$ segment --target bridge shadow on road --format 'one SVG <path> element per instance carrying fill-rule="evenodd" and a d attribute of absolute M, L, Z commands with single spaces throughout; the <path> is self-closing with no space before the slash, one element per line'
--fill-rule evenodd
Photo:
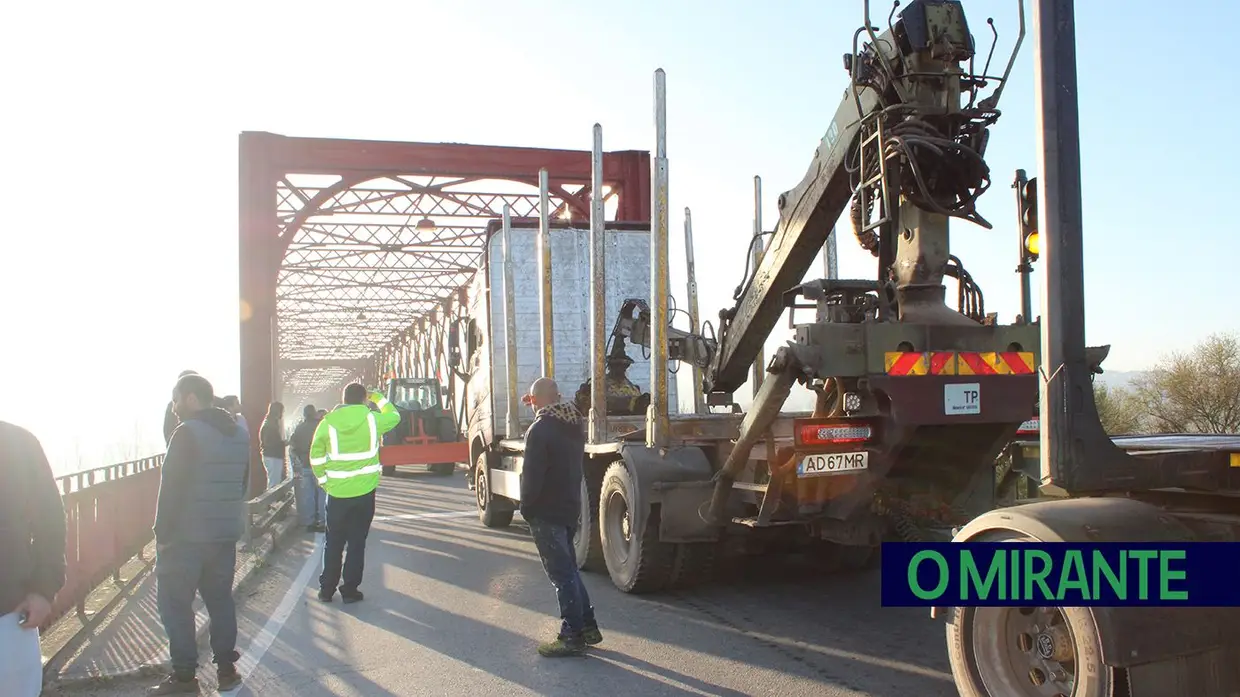
<path fill-rule="evenodd" d="M 488 530 L 473 517 L 396 519 L 377 524 L 371 558 L 384 565 L 385 616 L 367 616 L 382 628 L 540 694 L 568 694 L 576 686 L 616 686 L 616 692 L 634 694 L 863 694 L 875 697 L 943 697 L 956 694 L 947 671 L 942 626 L 919 609 L 880 608 L 878 572 L 830 576 L 795 558 L 759 557 L 728 565 L 707 585 L 684 592 L 637 596 L 620 593 L 602 573 L 584 575 L 608 640 L 592 652 L 594 659 L 564 668 L 533 655 L 535 642 L 553 636 L 557 626 L 554 594 L 541 569 L 528 530 L 518 517 L 510 529 Z M 385 487 L 384 512 L 408 509 L 411 516 L 434 504 L 468 510 L 473 496 L 459 483 L 430 478 Z M 426 621 L 440 630 L 425 633 L 400 622 L 401 617 Z M 548 670 L 558 679 L 547 684 Z"/>

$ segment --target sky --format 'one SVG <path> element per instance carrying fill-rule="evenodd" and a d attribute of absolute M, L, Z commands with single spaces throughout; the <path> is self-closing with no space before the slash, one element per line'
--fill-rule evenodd
<path fill-rule="evenodd" d="M 753 175 L 763 176 L 765 228 L 774 227 L 777 195 L 801 181 L 848 82 L 841 58 L 862 20 L 861 0 L 579 3 L 563 0 L 356 1 L 344 12 L 339 3 L 18 3 L 0 28 L 0 57 L 6 69 L 0 176 L 4 253 L 0 258 L 0 320 L 8 331 L 0 345 L 0 418 L 26 426 L 39 435 L 59 470 L 93 466 L 160 450 L 162 411 L 177 373 L 189 367 L 209 376 L 221 394 L 238 393 L 237 242 L 237 137 L 242 130 L 266 130 L 284 135 L 590 149 L 592 124 L 602 123 L 605 150 L 653 149 L 653 71 L 667 70 L 672 286 L 684 306 L 682 211 L 692 207 L 703 318 L 730 304 L 752 228 Z M 1237 313 L 1227 310 L 1240 244 L 1228 206 L 1237 177 L 1220 127 L 1238 107 L 1228 31 L 1240 18 L 1240 4 L 1206 0 L 1077 2 L 1088 340 L 1113 345 L 1107 368 L 1136 371 L 1215 332 L 1240 329 Z M 1028 29 L 986 153 L 994 184 L 979 206 L 995 230 L 953 222 L 951 247 L 985 292 L 986 307 L 1008 322 L 1018 310 L 1015 200 L 1009 185 L 1017 167 L 1036 175 L 1031 2 Z M 986 16 L 994 17 L 1000 36 L 994 64 L 1001 67 L 1018 31 L 1013 0 L 966 0 L 965 8 L 980 48 L 990 47 Z M 843 224 L 838 242 L 842 277 L 869 277 L 874 265 Z M 875 23 L 885 26 L 890 4 L 874 2 Z M 771 348 L 791 336 L 784 323 L 772 334 Z"/>

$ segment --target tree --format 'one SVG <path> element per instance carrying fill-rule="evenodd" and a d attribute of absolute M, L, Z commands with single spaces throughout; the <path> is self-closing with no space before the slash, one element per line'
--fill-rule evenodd
<path fill-rule="evenodd" d="M 1146 429 L 1147 414 L 1143 405 L 1132 390 L 1121 387 L 1110 387 L 1103 383 L 1094 382 L 1094 396 L 1098 414 L 1103 427 L 1109 436 L 1138 433 Z"/>
<path fill-rule="evenodd" d="M 1214 334 L 1186 353 L 1173 353 L 1163 358 L 1154 369 L 1134 381 L 1134 398 L 1148 418 L 1151 430 L 1166 433 L 1240 433 L 1240 337 L 1234 334 Z"/>

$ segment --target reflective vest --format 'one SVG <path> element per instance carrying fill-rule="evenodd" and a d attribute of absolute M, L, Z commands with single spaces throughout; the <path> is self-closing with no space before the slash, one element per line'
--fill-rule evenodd
<path fill-rule="evenodd" d="M 310 465 L 318 481 L 328 496 L 338 498 L 354 498 L 368 494 L 378 487 L 382 469 L 379 459 L 382 436 L 400 423 L 399 411 L 385 398 L 375 392 L 368 397 L 381 411 L 375 412 L 365 405 L 342 405 L 327 413 L 316 428 L 310 450 Z"/>

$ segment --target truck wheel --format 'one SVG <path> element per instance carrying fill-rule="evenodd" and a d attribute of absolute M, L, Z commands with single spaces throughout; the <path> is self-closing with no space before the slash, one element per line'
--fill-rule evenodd
<path fill-rule="evenodd" d="M 583 476 L 581 484 L 581 508 L 578 525 L 573 538 L 574 550 L 579 569 L 589 571 L 604 571 L 606 567 L 599 528 L 599 500 L 600 490 L 598 486 L 591 486 L 587 477 Z"/>
<path fill-rule="evenodd" d="M 393 476 L 396 471 L 396 466 L 382 466 L 382 476 Z"/>
<path fill-rule="evenodd" d="M 514 513 L 510 503 L 491 494 L 489 483 L 489 471 L 486 452 L 479 455 L 476 467 L 476 486 L 475 491 L 480 523 L 490 528 L 505 528 L 511 524 Z"/>
<path fill-rule="evenodd" d="M 667 585 L 674 556 L 674 547 L 658 540 L 659 518 L 657 509 L 652 508 L 641 536 L 632 535 L 635 513 L 632 509 L 635 487 L 631 474 L 623 462 L 615 462 L 606 470 L 601 487 L 599 511 L 601 544 L 605 561 L 610 577 L 617 588 L 627 593 L 640 593 L 660 590 Z"/>
<path fill-rule="evenodd" d="M 1088 608 L 953 607 L 946 634 L 949 659 L 956 686 L 962 697 L 1030 697 L 1061 694 L 1076 697 L 1111 697 L 1118 683 L 1116 671 L 1102 663 L 1099 634 Z M 1008 542 L 1037 542 L 1032 537 L 1005 531 L 981 536 L 973 541 Z"/>
<path fill-rule="evenodd" d="M 431 473 L 440 476 L 447 476 L 452 475 L 455 471 L 456 467 L 456 463 L 437 463 L 430 465 L 429 469 Z"/>

